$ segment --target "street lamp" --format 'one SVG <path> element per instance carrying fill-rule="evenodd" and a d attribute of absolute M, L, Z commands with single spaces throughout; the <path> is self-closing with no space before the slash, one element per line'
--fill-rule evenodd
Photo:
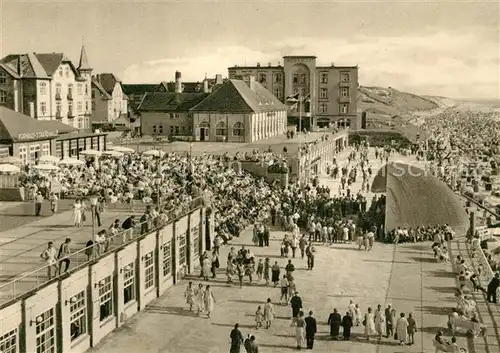
<path fill-rule="evenodd" d="M 96 208 L 98 200 L 98 196 L 94 195 L 91 195 L 89 198 L 91 207 L 92 219 L 92 239 L 95 245 L 96 239 L 95 223 L 96 213 Z"/>
<path fill-rule="evenodd" d="M 162 183 L 163 179 L 163 178 L 160 172 L 159 172 L 155 175 L 154 180 L 155 184 L 157 187 L 157 205 L 158 209 L 160 207 L 161 199 L 161 191 L 160 187 Z"/>

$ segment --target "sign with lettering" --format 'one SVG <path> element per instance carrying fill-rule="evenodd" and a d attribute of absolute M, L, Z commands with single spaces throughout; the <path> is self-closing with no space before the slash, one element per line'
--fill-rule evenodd
<path fill-rule="evenodd" d="M 29 133 L 19 133 L 17 138 L 19 141 L 34 140 L 48 139 L 53 138 L 58 136 L 58 131 L 56 130 L 54 131 L 45 131 Z"/>

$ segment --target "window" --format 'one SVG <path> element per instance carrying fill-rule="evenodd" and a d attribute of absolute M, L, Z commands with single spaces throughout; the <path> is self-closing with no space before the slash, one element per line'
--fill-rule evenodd
<path fill-rule="evenodd" d="M 6 92 L 2 90 L 0 90 L 0 104 L 3 104 L 7 102 L 7 92 Z"/>
<path fill-rule="evenodd" d="M 78 102 L 77 105 L 77 112 L 80 113 L 82 112 L 83 107 L 82 102 Z"/>
<path fill-rule="evenodd" d="M 43 143 L 42 146 L 42 156 L 45 155 L 50 155 L 50 143 Z"/>
<path fill-rule="evenodd" d="M 69 67 L 65 67 L 65 76 L 68 77 L 69 77 Z"/>
<path fill-rule="evenodd" d="M 98 294 L 99 292 L 100 314 L 100 320 L 101 322 L 108 318 L 108 317 L 113 316 L 113 283 L 111 275 L 101 280 L 98 284 L 99 286 Z"/>
<path fill-rule="evenodd" d="M 340 114 L 347 114 L 349 111 L 349 104 L 341 104 L 340 107 Z"/>
<path fill-rule="evenodd" d="M 78 83 L 77 86 L 77 94 L 81 95 L 82 93 L 82 84 Z"/>
<path fill-rule="evenodd" d="M 180 127 L 178 126 L 176 126 L 174 127 L 175 131 L 175 135 L 179 135 L 180 131 Z"/>
<path fill-rule="evenodd" d="M 328 82 L 328 72 L 321 72 L 320 77 L 320 83 L 325 84 L 329 83 Z"/>
<path fill-rule="evenodd" d="M 72 101 L 68 101 L 68 114 L 69 116 L 73 116 L 73 105 Z"/>
<path fill-rule="evenodd" d="M 85 289 L 77 294 L 71 297 L 69 301 L 70 303 L 70 327 L 71 341 L 72 341 L 84 334 L 87 333 L 86 310 L 86 300 Z"/>
<path fill-rule="evenodd" d="M 60 77 L 63 77 L 63 68 L 61 67 L 59 67 L 58 72 Z"/>
<path fill-rule="evenodd" d="M 91 94 L 91 98 L 94 99 L 96 95 L 95 92 L 95 90 L 92 90 Z"/>
<path fill-rule="evenodd" d="M 282 77 L 281 73 L 275 73 L 274 76 L 274 82 L 277 83 L 281 83 L 282 81 Z"/>
<path fill-rule="evenodd" d="M 90 102 L 92 103 L 92 111 L 95 111 L 96 110 L 96 106 L 95 101 Z"/>
<path fill-rule="evenodd" d="M 260 83 L 264 83 L 266 82 L 267 74 L 265 73 L 259 73 L 259 81 Z"/>
<path fill-rule="evenodd" d="M 37 158 L 40 152 L 40 145 L 31 145 L 29 148 L 29 158 L 31 161 L 35 161 Z"/>
<path fill-rule="evenodd" d="M 85 112 L 88 112 L 89 111 L 89 107 L 88 102 L 87 100 L 85 103 Z"/>
<path fill-rule="evenodd" d="M 227 129 L 226 124 L 222 121 L 216 125 L 216 135 L 219 136 L 226 136 L 227 134 Z"/>
<path fill-rule="evenodd" d="M 85 95 L 88 95 L 88 84 L 85 84 Z"/>
<path fill-rule="evenodd" d="M 151 251 L 151 252 L 145 255 L 144 276 L 145 274 L 145 290 L 147 290 L 155 286 L 155 262 L 154 251 Z"/>
<path fill-rule="evenodd" d="M 80 117 L 79 119 L 78 117 L 78 129 L 83 129 L 84 127 L 84 119 Z"/>
<path fill-rule="evenodd" d="M 42 95 L 46 95 L 47 93 L 47 83 L 45 82 L 41 82 L 40 85 L 40 94 Z"/>
<path fill-rule="evenodd" d="M 164 126 L 160 125 L 158 127 L 158 132 L 159 134 L 163 134 L 163 127 Z"/>
<path fill-rule="evenodd" d="M 70 99 L 72 98 L 73 90 L 73 86 L 74 85 L 70 84 L 68 86 L 68 98 Z"/>
<path fill-rule="evenodd" d="M 244 136 L 244 127 L 243 123 L 239 122 L 236 122 L 233 126 L 233 136 Z"/>
<path fill-rule="evenodd" d="M 341 90 L 341 97 L 349 97 L 349 88 L 347 87 L 342 87 Z"/>
<path fill-rule="evenodd" d="M 169 126 L 169 131 L 170 135 L 174 135 L 174 126 Z"/>
<path fill-rule="evenodd" d="M 186 234 L 184 233 L 179 236 L 179 265 L 184 265 L 186 262 L 187 255 L 186 238 Z"/>
<path fill-rule="evenodd" d="M 163 245 L 163 277 L 165 277 L 171 274 L 172 268 L 172 243 L 173 242 L 169 241 Z"/>
<path fill-rule="evenodd" d="M 328 105 L 325 103 L 320 103 L 319 106 L 319 113 L 327 113 L 328 109 Z"/>
<path fill-rule="evenodd" d="M 123 283 L 124 288 L 123 290 L 124 300 L 124 304 L 126 304 L 135 299 L 135 271 L 134 264 L 133 262 L 124 267 L 123 271 L 124 285 Z"/>
<path fill-rule="evenodd" d="M 61 89 L 62 91 L 61 87 L 62 87 L 60 83 L 57 83 L 56 86 L 56 97 L 59 98 L 60 98 L 61 94 Z"/>
<path fill-rule="evenodd" d="M 18 332 L 17 328 L 8 332 L 1 336 L 0 337 L 0 352 L 5 353 L 16 353 L 19 351 L 18 348 L 17 338 Z"/>
<path fill-rule="evenodd" d="M 293 74 L 293 83 L 298 83 L 299 81 L 298 74 Z"/>
<path fill-rule="evenodd" d="M 320 98 L 328 98 L 328 89 L 326 88 L 320 88 Z"/>
<path fill-rule="evenodd" d="M 299 77 L 299 82 L 300 84 L 304 84 L 306 81 L 306 74 L 300 74 Z"/>
<path fill-rule="evenodd" d="M 0 84 L 6 84 L 7 82 L 7 76 L 5 72 L 1 71 L 0 72 Z"/>
<path fill-rule="evenodd" d="M 36 327 L 36 353 L 55 353 L 57 350 L 56 344 L 55 323 L 55 316 L 54 309 L 52 308 L 36 317 L 35 321 Z"/>
<path fill-rule="evenodd" d="M 21 145 L 20 147 L 19 145 L 19 157 L 21 160 L 23 165 L 27 163 L 27 147 L 25 145 Z"/>
<path fill-rule="evenodd" d="M 45 115 L 47 112 L 47 103 L 45 102 L 40 102 L 40 111 L 42 115 Z"/>
<path fill-rule="evenodd" d="M 193 256 L 195 259 L 199 257 L 200 253 L 200 246 L 199 241 L 200 243 L 199 227 L 197 224 L 196 226 L 191 228 L 191 237 L 193 245 Z"/>
<path fill-rule="evenodd" d="M 157 133 L 157 125 L 153 125 L 153 133 Z"/>
<path fill-rule="evenodd" d="M 341 82 L 350 82 L 350 76 L 349 72 L 341 72 Z"/>

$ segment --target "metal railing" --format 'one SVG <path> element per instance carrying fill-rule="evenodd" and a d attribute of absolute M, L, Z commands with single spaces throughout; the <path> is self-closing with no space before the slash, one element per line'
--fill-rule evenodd
<path fill-rule="evenodd" d="M 105 241 L 101 243 L 95 243 L 90 246 L 86 247 L 57 260 L 57 265 L 45 265 L 32 271 L 23 274 L 0 286 L 0 305 L 4 305 L 8 302 L 11 302 L 34 290 L 38 289 L 52 281 L 62 278 L 88 265 L 113 252 L 117 249 L 127 245 L 135 241 L 139 238 L 154 232 L 203 206 L 204 198 L 201 196 L 192 200 L 189 205 L 184 207 L 170 210 L 162 213 L 166 216 L 166 222 L 161 222 L 162 215 L 154 219 L 145 222 L 139 223 L 133 228 L 122 231 L 111 237 L 107 237 Z M 65 274 L 63 271 L 66 265 L 64 260 L 69 260 L 69 268 Z"/>

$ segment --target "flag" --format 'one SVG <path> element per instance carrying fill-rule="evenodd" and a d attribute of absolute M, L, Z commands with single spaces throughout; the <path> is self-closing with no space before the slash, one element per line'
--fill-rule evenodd
<path fill-rule="evenodd" d="M 310 103 L 311 101 L 310 94 L 308 94 L 308 95 L 304 97 L 302 101 L 305 102 Z"/>
<path fill-rule="evenodd" d="M 293 94 L 287 97 L 287 102 L 292 102 L 290 103 L 297 102 L 299 98 L 299 93 L 295 93 L 297 94 Z"/>
<path fill-rule="evenodd" d="M 294 110 L 298 108 L 298 103 L 295 103 L 289 107 L 290 110 Z"/>

